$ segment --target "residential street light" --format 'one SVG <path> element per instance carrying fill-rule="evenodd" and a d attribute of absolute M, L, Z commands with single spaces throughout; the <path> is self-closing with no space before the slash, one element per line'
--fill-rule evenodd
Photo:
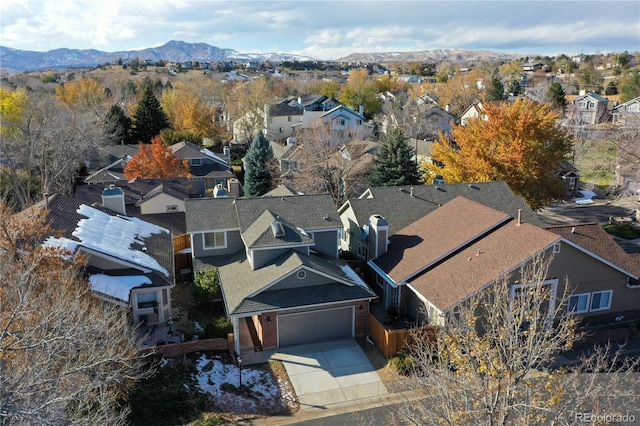
<path fill-rule="evenodd" d="M 237 358 L 237 362 L 239 367 L 239 387 L 243 386 L 242 385 L 242 359 L 239 355 Z"/>

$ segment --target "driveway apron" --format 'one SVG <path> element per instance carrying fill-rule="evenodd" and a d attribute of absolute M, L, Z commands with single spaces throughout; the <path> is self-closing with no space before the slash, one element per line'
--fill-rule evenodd
<path fill-rule="evenodd" d="M 309 344 L 282 348 L 271 357 L 282 361 L 299 400 L 301 409 L 325 409 L 332 405 L 368 398 L 386 395 L 387 391 L 368 359 L 356 341 L 352 339 Z"/>

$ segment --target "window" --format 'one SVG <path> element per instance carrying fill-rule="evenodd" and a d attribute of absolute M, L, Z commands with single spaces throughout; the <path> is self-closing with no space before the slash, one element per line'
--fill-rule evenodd
<path fill-rule="evenodd" d="M 554 244 L 553 248 L 553 252 L 554 254 L 559 253 L 561 248 L 561 244 L 559 243 L 555 243 L 557 244 Z"/>
<path fill-rule="evenodd" d="M 223 231 L 219 231 L 217 232 L 209 232 L 203 234 L 204 249 L 221 248 L 226 248 L 226 233 Z"/>
<path fill-rule="evenodd" d="M 358 119 L 356 122 L 358 126 L 362 125 L 362 120 Z"/>
<path fill-rule="evenodd" d="M 282 133 L 280 134 L 284 133 L 284 128 L 282 127 L 279 128 L 279 133 Z"/>
<path fill-rule="evenodd" d="M 177 212 L 178 210 L 178 206 L 176 205 L 170 205 L 166 206 L 166 211 L 169 212 Z"/>
<path fill-rule="evenodd" d="M 612 290 L 607 290 L 609 291 L 595 292 L 591 293 L 591 298 L 590 311 L 596 311 L 610 309 Z"/>
<path fill-rule="evenodd" d="M 306 271 L 302 270 L 299 270 L 296 275 L 298 279 L 302 280 L 306 278 Z"/>
<path fill-rule="evenodd" d="M 201 159 L 199 158 L 194 158 L 190 159 L 190 165 L 193 166 L 200 166 L 201 164 Z"/>
<path fill-rule="evenodd" d="M 136 295 L 138 308 L 140 309 L 147 308 L 151 308 L 157 306 L 156 297 L 156 292 L 146 292 L 144 293 L 137 293 Z"/>
<path fill-rule="evenodd" d="M 570 296 L 568 309 L 570 313 L 581 313 L 592 312 L 610 309 L 612 294 L 612 290 L 607 290 L 603 291 L 578 294 Z"/>
<path fill-rule="evenodd" d="M 292 117 L 290 116 L 287 117 L 288 122 L 291 122 L 292 121 Z"/>
<path fill-rule="evenodd" d="M 582 294 L 578 294 L 570 296 L 568 309 L 570 313 L 581 313 L 588 312 L 589 303 L 589 299 L 590 293 L 584 293 Z"/>

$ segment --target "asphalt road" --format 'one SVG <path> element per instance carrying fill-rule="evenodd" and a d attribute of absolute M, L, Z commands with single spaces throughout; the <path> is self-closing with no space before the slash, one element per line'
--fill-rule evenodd
<path fill-rule="evenodd" d="M 614 200 L 601 200 L 595 199 L 593 204 L 578 204 L 572 201 L 563 202 L 549 206 L 537 213 L 539 217 L 545 224 L 552 225 L 560 225 L 576 223 L 591 223 L 596 222 L 602 224 L 608 224 L 610 217 L 630 217 L 640 206 L 637 195 L 633 197 L 627 197 Z"/>

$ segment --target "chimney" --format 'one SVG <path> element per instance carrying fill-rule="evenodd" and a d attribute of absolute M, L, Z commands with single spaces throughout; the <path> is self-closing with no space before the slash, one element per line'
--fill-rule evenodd
<path fill-rule="evenodd" d="M 300 97 L 299 96 L 297 101 L 298 103 L 302 108 L 302 98 Z"/>
<path fill-rule="evenodd" d="M 46 192 L 42 195 L 44 196 L 45 207 L 48 212 L 49 209 L 49 194 L 50 193 Z"/>
<path fill-rule="evenodd" d="M 388 223 L 385 218 L 376 214 L 369 217 L 369 237 L 368 246 L 369 258 L 372 259 L 376 258 L 386 253 L 388 248 L 387 239 L 388 241 Z"/>
<path fill-rule="evenodd" d="M 228 198 L 228 193 L 225 189 L 221 183 L 219 183 L 214 187 L 213 192 L 214 198 Z"/>
<path fill-rule="evenodd" d="M 297 139 L 294 137 L 287 137 L 286 142 L 287 145 L 296 145 L 297 143 Z"/>
<path fill-rule="evenodd" d="M 451 106 L 450 104 L 446 104 L 445 106 L 445 110 L 446 112 L 450 112 L 451 110 Z"/>
<path fill-rule="evenodd" d="M 223 148 L 223 155 L 226 162 L 226 163 L 230 165 L 230 149 L 229 145 L 225 145 Z"/>
<path fill-rule="evenodd" d="M 359 108 L 359 115 L 364 116 L 364 109 L 363 105 L 360 105 Z"/>
<path fill-rule="evenodd" d="M 102 195 L 102 203 L 103 207 L 124 215 L 126 214 L 125 201 L 124 193 L 122 189 L 111 183 L 108 188 L 104 188 Z"/>
<path fill-rule="evenodd" d="M 522 224 L 522 209 L 518 209 L 517 218 L 517 220 L 516 225 L 519 226 Z"/>
<path fill-rule="evenodd" d="M 227 182 L 227 192 L 229 197 L 233 197 L 236 198 L 240 197 L 240 182 L 235 178 L 229 178 Z"/>

